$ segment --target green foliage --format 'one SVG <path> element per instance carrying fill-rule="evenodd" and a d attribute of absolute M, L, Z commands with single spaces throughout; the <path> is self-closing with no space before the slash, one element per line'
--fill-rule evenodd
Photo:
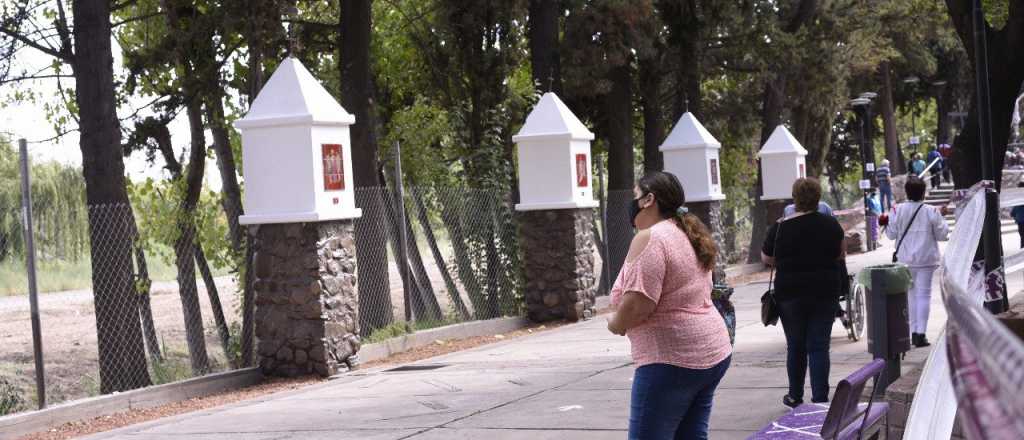
<path fill-rule="evenodd" d="M 26 403 L 22 397 L 20 390 L 5 378 L 0 377 L 0 416 L 2 416 L 14 413 L 24 409 Z"/>
<path fill-rule="evenodd" d="M 182 215 L 180 202 L 184 188 L 184 181 L 156 181 L 150 178 L 140 183 L 129 184 L 128 189 L 129 198 L 135 210 L 141 244 L 146 251 L 161 258 L 168 265 L 174 265 L 174 246 L 181 233 L 178 223 L 178 217 Z M 191 220 L 196 226 L 196 242 L 201 243 L 207 259 L 213 269 L 237 268 L 236 256 L 232 253 L 227 231 L 227 221 L 220 205 L 218 194 L 204 190 Z"/>
<path fill-rule="evenodd" d="M 84 201 L 85 189 L 80 169 L 51 162 L 31 163 L 31 182 L 37 258 L 42 261 L 55 259 L 76 260 L 85 254 L 88 246 L 88 220 Z M 25 247 L 21 217 L 21 172 L 18 152 L 4 136 L 0 135 L 0 263 L 9 258 L 24 260 Z"/>

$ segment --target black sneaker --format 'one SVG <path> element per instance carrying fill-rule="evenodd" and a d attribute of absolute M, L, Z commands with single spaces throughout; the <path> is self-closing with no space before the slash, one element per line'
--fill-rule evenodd
<path fill-rule="evenodd" d="M 918 348 L 927 347 L 931 345 L 927 339 L 925 334 L 921 334 L 914 333 L 912 336 L 912 345 Z"/>
<path fill-rule="evenodd" d="M 783 404 L 788 407 L 795 408 L 799 406 L 803 403 L 802 399 L 794 399 L 788 394 L 783 397 Z"/>

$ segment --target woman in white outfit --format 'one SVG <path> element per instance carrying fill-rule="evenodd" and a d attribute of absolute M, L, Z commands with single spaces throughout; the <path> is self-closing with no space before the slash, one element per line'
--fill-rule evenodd
<path fill-rule="evenodd" d="M 948 240 L 949 228 L 940 209 L 923 203 L 926 190 L 926 183 L 918 177 L 909 176 L 905 185 L 908 202 L 897 205 L 892 211 L 885 235 L 898 243 L 897 257 L 898 261 L 907 265 L 913 277 L 913 286 L 908 294 L 912 337 L 912 344 L 916 347 L 924 347 L 930 345 L 925 335 L 930 307 L 932 279 L 940 261 L 938 242 Z"/>

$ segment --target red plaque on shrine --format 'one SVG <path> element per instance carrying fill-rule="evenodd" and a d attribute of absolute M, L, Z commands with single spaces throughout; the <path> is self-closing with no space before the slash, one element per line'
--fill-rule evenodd
<path fill-rule="evenodd" d="M 578 187 L 588 187 L 588 179 L 589 171 L 587 163 L 587 158 L 586 154 L 576 154 L 576 179 Z"/>
<path fill-rule="evenodd" d="M 322 144 L 322 151 L 324 188 L 325 191 L 339 191 L 345 189 L 344 178 L 344 166 L 342 151 L 342 146 L 339 144 Z"/>
<path fill-rule="evenodd" d="M 802 178 L 806 178 L 806 169 L 805 164 L 799 164 L 799 177 Z"/>

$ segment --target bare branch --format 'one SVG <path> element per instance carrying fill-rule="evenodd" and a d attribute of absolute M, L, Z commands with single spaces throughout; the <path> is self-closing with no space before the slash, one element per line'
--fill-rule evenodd
<path fill-rule="evenodd" d="M 4 27 L 0 27 L 0 33 L 8 36 L 20 42 L 25 45 L 33 48 L 43 53 L 64 61 L 70 63 L 72 60 L 60 51 L 52 47 L 46 46 L 26 37 L 14 30 Z"/>
<path fill-rule="evenodd" d="M 71 38 L 71 34 L 69 30 L 68 22 L 63 0 L 57 0 L 58 19 L 56 21 L 55 26 L 59 35 L 61 44 L 61 53 L 65 54 L 67 59 L 72 59 L 72 50 L 73 44 Z"/>
<path fill-rule="evenodd" d="M 21 76 L 0 80 L 0 85 L 17 82 L 25 81 L 46 79 L 63 78 L 69 78 L 73 77 L 72 75 L 52 74 L 46 75 L 31 75 Z"/>
<path fill-rule="evenodd" d="M 140 21 L 144 21 L 156 17 L 160 16 L 164 13 L 160 12 L 156 12 L 148 14 L 129 18 L 111 24 L 113 29 L 123 25 L 132 23 Z"/>

